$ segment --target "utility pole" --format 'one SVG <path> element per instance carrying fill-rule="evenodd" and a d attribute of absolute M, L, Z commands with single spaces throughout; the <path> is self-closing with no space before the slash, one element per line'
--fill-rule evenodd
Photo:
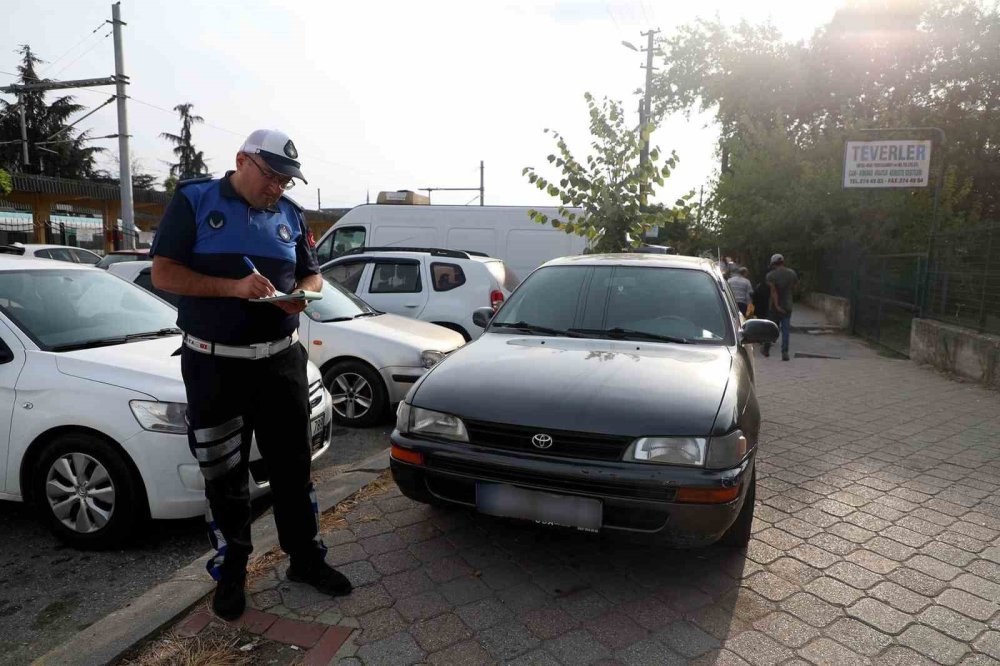
<path fill-rule="evenodd" d="M 317 188 L 317 210 L 321 210 L 322 209 L 321 202 L 321 193 L 320 188 Z"/>
<path fill-rule="evenodd" d="M 135 230 L 131 165 L 127 113 L 127 96 L 125 92 L 125 85 L 129 82 L 124 70 L 123 44 L 121 30 L 121 26 L 126 24 L 120 19 L 120 1 L 112 5 L 112 17 L 115 63 L 115 77 L 117 104 L 120 172 L 119 180 L 120 184 L 121 212 L 124 229 Z"/>
<path fill-rule="evenodd" d="M 478 191 L 479 193 L 480 206 L 484 206 L 484 194 L 485 190 L 484 181 L 484 163 L 481 159 L 480 166 L 480 185 L 478 188 L 458 187 L 429 187 L 417 188 L 421 191 L 426 191 L 429 198 L 433 191 Z"/>
<path fill-rule="evenodd" d="M 23 94 L 18 94 L 18 101 L 22 150 L 23 165 L 28 167 L 29 163 L 28 145 L 26 125 L 26 116 L 24 98 L 25 98 Z"/>
<path fill-rule="evenodd" d="M 646 53 L 645 78 L 644 95 L 640 113 L 640 132 L 644 131 L 651 117 L 651 103 L 654 47 L 654 37 L 660 30 L 650 30 L 640 34 L 647 38 L 647 47 L 642 50 Z M 642 142 L 640 157 L 640 165 L 644 165 L 648 163 L 649 157 L 649 137 L 647 136 Z"/>
<path fill-rule="evenodd" d="M 481 159 L 480 166 L 480 206 L 484 206 L 484 163 Z"/>

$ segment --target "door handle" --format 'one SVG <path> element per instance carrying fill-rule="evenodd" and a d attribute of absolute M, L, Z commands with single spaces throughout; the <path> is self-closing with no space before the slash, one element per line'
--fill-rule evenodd
<path fill-rule="evenodd" d="M 419 304 L 407 304 L 403 307 L 410 308 L 415 308 L 419 307 Z"/>

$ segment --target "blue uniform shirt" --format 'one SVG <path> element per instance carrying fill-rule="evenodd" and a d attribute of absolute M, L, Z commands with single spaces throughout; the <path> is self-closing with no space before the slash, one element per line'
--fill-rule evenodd
<path fill-rule="evenodd" d="M 239 279 L 251 272 L 242 259 L 247 256 L 262 274 L 280 291 L 290 292 L 303 277 L 319 273 L 318 261 L 310 244 L 302 210 L 288 199 L 282 198 L 270 209 L 254 209 L 231 187 L 229 171 L 222 179 L 203 178 L 180 183 L 162 218 L 150 251 L 150 256 L 161 256 L 182 263 L 196 272 L 215 277 Z M 178 327 L 193 336 L 217 343 L 240 345 L 276 340 L 289 335 L 298 327 L 298 315 L 289 315 L 275 305 L 264 303 L 253 303 L 243 299 L 182 296 L 178 305 Z"/>

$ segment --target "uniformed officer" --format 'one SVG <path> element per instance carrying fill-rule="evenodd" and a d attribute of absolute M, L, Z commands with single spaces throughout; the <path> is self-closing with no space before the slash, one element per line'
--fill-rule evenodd
<path fill-rule="evenodd" d="M 349 594 L 351 582 L 324 562 L 326 549 L 318 535 L 318 518 L 310 475 L 310 433 L 306 350 L 298 342 L 298 319 L 305 302 L 254 303 L 250 299 L 268 296 L 275 291 L 320 290 L 323 282 L 300 208 L 282 195 L 296 177 L 304 182 L 295 145 L 284 132 L 258 129 L 249 136 L 236 155 L 236 168 L 220 179 L 203 178 L 180 183 L 161 220 L 150 254 L 153 258 L 152 281 L 157 288 L 180 295 L 177 325 L 185 332 L 180 361 L 186 389 L 189 444 L 204 476 L 209 507 L 210 536 L 218 552 L 207 567 L 218 583 L 212 606 L 221 618 L 236 619 L 244 610 L 246 567 L 251 550 L 248 469 L 249 450 L 253 434 L 269 475 L 280 545 L 290 557 L 288 579 L 309 584 L 327 595 Z"/>

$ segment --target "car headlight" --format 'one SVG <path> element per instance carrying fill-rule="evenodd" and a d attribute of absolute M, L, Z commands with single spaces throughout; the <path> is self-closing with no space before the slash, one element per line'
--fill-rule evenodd
<path fill-rule="evenodd" d="M 402 434 L 406 434 L 409 432 L 410 416 L 410 406 L 404 401 L 399 403 L 397 410 L 396 429 Z"/>
<path fill-rule="evenodd" d="M 626 451 L 623 460 L 628 461 L 689 466 L 704 466 L 706 457 L 707 443 L 706 438 L 686 437 L 643 437 L 634 441 Z"/>
<path fill-rule="evenodd" d="M 407 406 L 405 409 L 401 407 L 397 415 L 397 428 L 402 417 L 407 416 L 406 430 L 399 429 L 401 433 L 407 432 L 412 435 L 433 436 L 456 441 L 465 442 L 469 441 L 467 430 L 462 420 L 456 416 L 412 406 Z"/>
<path fill-rule="evenodd" d="M 714 469 L 726 469 L 734 467 L 741 462 L 746 455 L 748 448 L 748 442 L 742 431 L 738 429 L 726 435 L 719 437 L 712 437 L 709 443 L 706 467 Z"/>
<path fill-rule="evenodd" d="M 187 426 L 185 417 L 186 411 L 186 404 L 182 403 L 148 401 L 140 400 L 131 400 L 129 404 L 133 414 L 141 427 L 149 431 L 176 434 L 187 434 Z"/>
<path fill-rule="evenodd" d="M 444 352 L 432 350 L 426 350 L 421 353 L 421 361 L 422 365 L 425 369 L 429 369 L 444 359 L 446 355 Z"/>

